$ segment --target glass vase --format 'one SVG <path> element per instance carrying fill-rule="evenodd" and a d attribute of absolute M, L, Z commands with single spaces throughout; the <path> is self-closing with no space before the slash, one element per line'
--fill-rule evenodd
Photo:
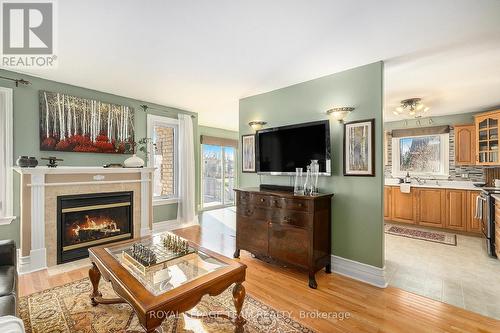
<path fill-rule="evenodd" d="M 319 192 L 318 186 L 319 168 L 318 160 L 311 160 L 311 194 L 318 194 Z"/>
<path fill-rule="evenodd" d="M 304 194 L 306 195 L 310 195 L 311 193 L 311 187 L 312 183 L 311 174 L 311 169 L 309 164 L 307 167 L 306 176 L 304 184 Z"/>
<path fill-rule="evenodd" d="M 303 175 L 303 169 L 301 168 L 296 168 L 295 175 L 294 191 L 294 195 L 304 195 Z"/>

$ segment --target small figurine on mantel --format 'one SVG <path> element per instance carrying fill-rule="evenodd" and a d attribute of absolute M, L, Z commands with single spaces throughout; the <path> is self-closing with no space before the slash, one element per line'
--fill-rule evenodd
<path fill-rule="evenodd" d="M 49 161 L 49 164 L 48 162 L 47 167 L 52 168 L 56 168 L 58 166 L 57 161 L 63 161 L 63 159 L 61 159 L 54 157 L 43 157 L 40 159 Z"/>

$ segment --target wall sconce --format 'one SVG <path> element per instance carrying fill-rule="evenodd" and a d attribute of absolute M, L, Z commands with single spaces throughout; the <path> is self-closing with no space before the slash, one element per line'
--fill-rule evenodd
<path fill-rule="evenodd" d="M 336 107 L 326 111 L 327 115 L 331 115 L 333 118 L 339 122 L 343 122 L 344 118 L 349 114 L 356 108 L 353 107 Z"/>
<path fill-rule="evenodd" d="M 247 124 L 255 131 L 257 131 L 263 128 L 263 126 L 267 124 L 267 122 L 263 121 L 251 121 Z"/>

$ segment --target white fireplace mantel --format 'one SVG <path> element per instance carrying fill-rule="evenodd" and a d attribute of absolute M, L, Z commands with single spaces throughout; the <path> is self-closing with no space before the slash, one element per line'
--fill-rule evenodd
<path fill-rule="evenodd" d="M 29 256 L 20 256 L 18 269 L 21 274 L 47 268 L 47 262 L 45 238 L 45 188 L 51 186 L 69 186 L 99 184 L 101 185 L 123 183 L 140 183 L 141 192 L 140 231 L 141 236 L 150 235 L 152 231 L 149 223 L 152 203 L 150 200 L 152 188 L 151 184 L 152 178 L 152 174 L 155 169 L 150 167 L 142 168 L 115 168 L 93 167 L 75 167 L 59 166 L 55 168 L 41 166 L 33 168 L 25 168 L 15 167 L 13 170 L 21 175 L 30 175 L 30 182 L 25 185 L 31 189 L 31 238 Z M 88 179 L 81 181 L 47 182 L 45 176 L 54 174 L 91 175 Z M 107 175 L 115 174 L 136 174 L 140 173 L 140 177 L 135 176 L 130 179 L 107 180 Z"/>
<path fill-rule="evenodd" d="M 107 168 L 101 167 L 63 166 L 59 166 L 54 168 L 50 168 L 45 166 L 40 166 L 33 168 L 28 168 L 14 167 L 13 170 L 21 174 L 85 174 L 104 174 L 109 173 L 113 174 L 124 173 L 135 173 L 139 172 L 144 173 L 152 172 L 156 169 L 152 167 L 136 168 Z"/>

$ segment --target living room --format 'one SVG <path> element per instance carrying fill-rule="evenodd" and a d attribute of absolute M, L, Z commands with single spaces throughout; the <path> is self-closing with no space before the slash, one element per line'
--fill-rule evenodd
<path fill-rule="evenodd" d="M 420 3 L 321 1 L 194 2 L 152 1 L 146 6 L 137 2 L 2 1 L 2 65 L 0 69 L 0 325 L 1 332 L 252 332 L 499 332 L 500 322 L 487 312 L 480 313 L 389 283 L 392 272 L 387 265 L 384 223 L 384 124 L 393 107 L 386 100 L 396 89 L 385 84 L 395 64 L 408 64 L 411 59 L 428 59 L 453 49 L 467 50 L 467 57 L 457 58 L 457 65 L 478 67 L 474 77 L 463 77 L 476 104 L 461 108 L 460 113 L 498 110 L 500 99 L 492 93 L 480 96 L 479 91 L 500 89 L 498 55 L 500 51 L 500 4 L 496 1 L 425 1 Z M 440 106 L 434 91 L 412 88 L 403 93 L 429 101 L 433 114 Z M 417 72 L 406 69 L 400 73 L 399 83 L 416 76 Z M 441 59 L 442 76 L 451 75 L 453 70 Z M 438 89 L 452 91 L 445 81 Z"/>

